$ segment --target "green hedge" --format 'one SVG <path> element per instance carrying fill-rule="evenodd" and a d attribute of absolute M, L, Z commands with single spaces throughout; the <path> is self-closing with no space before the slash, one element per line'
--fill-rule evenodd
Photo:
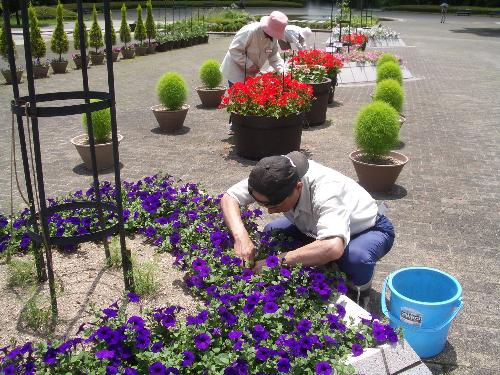
<path fill-rule="evenodd" d="M 442 8 L 438 5 L 398 5 L 394 6 L 386 7 L 385 10 L 396 11 L 426 12 L 435 13 L 440 13 Z M 471 10 L 473 14 L 487 14 L 494 11 L 500 11 L 500 8 L 496 7 L 488 7 L 466 6 L 450 6 L 448 10 L 448 14 L 453 14 L 457 12 L 463 10 Z"/>

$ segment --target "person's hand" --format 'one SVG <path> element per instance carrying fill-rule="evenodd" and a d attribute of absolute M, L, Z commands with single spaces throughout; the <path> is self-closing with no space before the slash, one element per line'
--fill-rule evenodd
<path fill-rule="evenodd" d="M 260 260 L 256 262 L 252 269 L 255 274 L 258 274 L 262 272 L 262 269 L 265 265 L 265 260 Z"/>
<path fill-rule="evenodd" d="M 243 265 L 245 265 L 245 262 L 252 262 L 254 258 L 255 254 L 255 247 L 252 241 L 248 238 L 247 240 L 239 240 L 235 241 L 234 248 L 234 249 L 236 256 L 243 260 Z"/>

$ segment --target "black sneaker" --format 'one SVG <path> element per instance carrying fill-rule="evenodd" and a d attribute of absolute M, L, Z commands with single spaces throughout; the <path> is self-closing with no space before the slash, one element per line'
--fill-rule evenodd
<path fill-rule="evenodd" d="M 368 307 L 370 299 L 370 294 L 371 288 L 363 291 L 360 291 L 358 297 L 358 291 L 349 288 L 348 291 L 347 296 L 361 307 L 364 309 L 368 311 Z"/>

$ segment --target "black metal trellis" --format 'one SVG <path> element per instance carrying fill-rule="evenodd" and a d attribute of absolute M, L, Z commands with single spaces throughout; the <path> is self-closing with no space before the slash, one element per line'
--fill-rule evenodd
<path fill-rule="evenodd" d="M 30 207 L 30 229 L 28 233 L 35 244 L 35 257 L 38 279 L 43 282 L 48 278 L 53 317 L 57 316 L 57 305 L 51 246 L 75 244 L 102 239 L 105 243 L 108 236 L 118 231 L 120 236 L 121 253 L 125 288 L 132 291 L 134 286 L 130 251 L 126 250 L 118 147 L 111 34 L 111 21 L 109 0 L 104 0 L 105 38 L 107 68 L 108 92 L 90 91 L 87 70 L 87 55 L 85 49 L 83 23 L 83 7 L 82 0 L 78 0 L 77 4 L 80 38 L 80 54 L 82 61 L 82 75 L 83 91 L 61 92 L 37 94 L 35 89 L 33 73 L 33 63 L 30 40 L 27 6 L 27 0 L 20 0 L 20 5 L 23 24 L 23 32 L 28 90 L 28 96 L 20 97 L 16 73 L 16 68 L 10 21 L 10 15 L 7 0 L 2 0 L 5 33 L 7 38 L 8 58 L 13 80 L 13 97 L 11 109 L 17 120 L 25 180 Z M 88 135 L 91 153 L 94 197 L 91 201 L 58 204 L 48 207 L 45 192 L 39 132 L 39 118 L 73 115 L 86 113 Z M 106 108 L 110 109 L 111 121 L 115 184 L 115 202 L 102 202 L 96 160 L 91 113 Z M 88 234 L 62 237 L 50 235 L 48 223 L 50 217 L 54 213 L 85 208 L 96 209 L 100 226 L 99 230 Z M 29 133 L 33 138 L 33 143 L 34 165 L 30 166 L 26 144 L 23 116 L 26 116 L 26 122 Z M 37 105 L 44 102 L 71 100 L 84 100 L 83 104 L 64 105 L 51 107 Z M 118 222 L 112 226 L 104 227 L 103 209 L 115 214 Z M 41 244 L 45 250 L 45 260 L 39 248 Z M 109 250 L 105 244 L 106 257 L 109 257 Z M 91 98 L 100 100 L 90 103 Z M 36 176 L 33 182 L 31 178 L 32 173 Z"/>

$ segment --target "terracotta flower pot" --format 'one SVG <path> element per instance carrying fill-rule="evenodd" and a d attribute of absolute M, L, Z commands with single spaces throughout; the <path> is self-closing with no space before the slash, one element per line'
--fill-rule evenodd
<path fill-rule="evenodd" d="M 113 62 L 117 62 L 118 60 L 118 59 L 120 52 L 118 51 L 113 50 L 112 53 L 112 60 Z"/>
<path fill-rule="evenodd" d="M 34 65 L 33 68 L 33 76 L 35 79 L 46 78 L 47 78 L 50 66 L 48 65 Z"/>
<path fill-rule="evenodd" d="M 161 130 L 167 132 L 174 132 L 181 129 L 185 120 L 188 111 L 190 107 L 189 105 L 185 105 L 179 110 L 170 111 L 165 109 L 162 105 L 157 105 L 150 107 L 153 112 Z"/>
<path fill-rule="evenodd" d="M 13 80 L 12 81 L 11 71 L 8 69 L 3 70 L 3 68 L 1 71 L 3 76 L 4 76 L 6 83 L 6 84 L 11 85 Z M 17 81 L 18 83 L 22 83 L 22 78 L 24 71 L 22 70 L 18 70 L 17 73 Z"/>
<path fill-rule="evenodd" d="M 76 56 L 72 59 L 75 65 L 75 69 L 81 69 L 82 65 L 82 60 L 81 56 Z M 86 60 L 87 62 L 87 67 L 89 66 L 90 62 L 90 58 L 88 55 Z"/>
<path fill-rule="evenodd" d="M 145 46 L 140 46 L 140 45 L 135 47 L 135 52 L 137 56 L 142 56 L 146 55 L 146 54 L 148 47 L 144 45 Z"/>
<path fill-rule="evenodd" d="M 324 82 L 311 84 L 313 88 L 313 95 L 315 99 L 313 100 L 311 108 L 306 114 L 306 118 L 310 126 L 314 126 L 319 125 L 324 123 L 326 119 L 326 114 L 328 102 L 329 93 L 331 88 L 331 79 L 327 78 Z"/>
<path fill-rule="evenodd" d="M 157 43 L 153 43 L 155 42 L 148 44 L 146 53 L 148 54 L 152 54 L 156 53 L 156 49 Z"/>
<path fill-rule="evenodd" d="M 104 61 L 104 58 L 105 56 L 103 52 L 94 53 L 96 52 L 90 52 L 90 59 L 92 63 L 92 65 L 102 65 Z"/>
<path fill-rule="evenodd" d="M 131 59 L 135 57 L 135 51 L 133 47 L 129 47 L 127 48 L 123 48 L 121 51 L 122 55 L 124 59 Z"/>
<path fill-rule="evenodd" d="M 224 95 L 227 88 L 225 87 L 219 87 L 211 89 L 201 86 L 195 88 L 199 96 L 203 106 L 207 108 L 214 108 L 218 107 L 221 103 L 222 97 Z"/>
<path fill-rule="evenodd" d="M 232 113 L 231 118 L 235 139 L 236 154 L 250 159 L 257 160 L 267 156 L 285 154 L 300 149 L 301 137 L 304 118 L 303 114 L 279 118 L 263 116 L 245 116 Z"/>
<path fill-rule="evenodd" d="M 51 64 L 52 69 L 55 74 L 62 74 L 66 73 L 67 65 L 68 65 L 68 61 L 52 61 Z"/>
<path fill-rule="evenodd" d="M 112 168 L 114 163 L 113 156 L 112 142 L 101 144 L 95 144 L 95 148 L 97 169 L 99 171 L 107 169 Z M 90 146 L 88 143 L 88 138 L 86 134 L 83 134 L 78 136 L 71 139 L 71 143 L 74 145 L 83 161 L 86 168 L 92 170 L 91 154 L 90 150 Z M 122 141 L 123 137 L 122 135 L 118 134 L 118 140 L 119 144 Z"/>
<path fill-rule="evenodd" d="M 363 153 L 359 150 L 351 153 L 349 156 L 354 166 L 360 185 L 370 192 L 385 192 L 391 190 L 404 166 L 408 161 L 408 157 L 398 152 L 391 151 L 388 156 L 396 162 L 395 164 L 389 164 L 385 165 L 373 164 L 361 160 Z"/>

